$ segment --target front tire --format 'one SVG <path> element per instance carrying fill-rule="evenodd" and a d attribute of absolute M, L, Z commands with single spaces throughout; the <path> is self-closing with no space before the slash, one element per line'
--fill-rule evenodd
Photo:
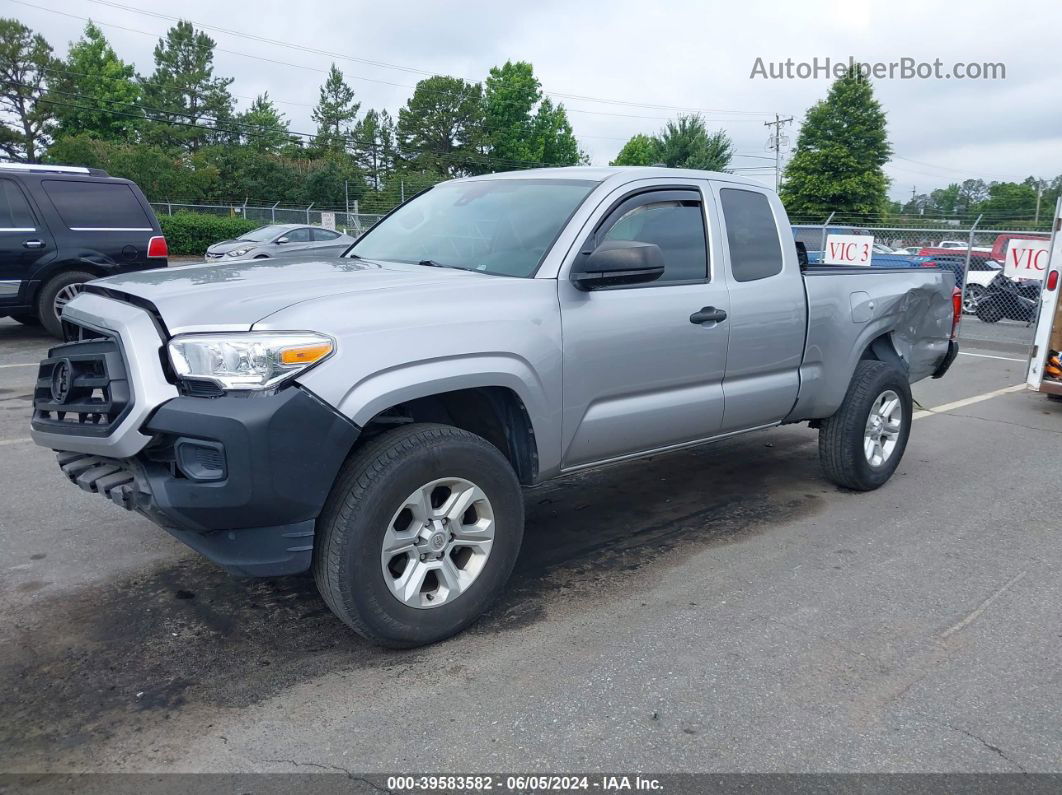
<path fill-rule="evenodd" d="M 94 274 L 82 271 L 68 271 L 54 277 L 41 288 L 37 298 L 37 316 L 47 332 L 53 336 L 62 339 L 63 335 L 60 317 L 63 307 L 79 293 L 83 284 L 96 278 Z"/>
<path fill-rule="evenodd" d="M 839 486 L 860 491 L 872 490 L 881 486 L 891 477 L 902 458 L 909 436 L 912 417 L 912 399 L 909 384 L 904 374 L 891 365 L 875 360 L 864 360 L 858 364 L 841 407 L 821 425 L 819 441 L 820 462 L 827 478 Z"/>
<path fill-rule="evenodd" d="M 374 642 L 398 649 L 439 642 L 469 626 L 500 596 L 511 573 L 522 541 L 524 516 L 521 488 L 510 463 L 493 444 L 467 431 L 445 425 L 411 424 L 379 435 L 354 454 L 343 467 L 317 522 L 313 569 L 318 588 L 331 610 L 351 628 Z"/>

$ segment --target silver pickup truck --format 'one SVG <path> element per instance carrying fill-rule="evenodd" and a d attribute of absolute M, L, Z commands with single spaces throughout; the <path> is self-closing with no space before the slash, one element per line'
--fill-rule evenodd
<path fill-rule="evenodd" d="M 91 282 L 62 314 L 68 341 L 41 363 L 31 429 L 37 444 L 56 450 L 62 471 L 78 486 L 146 516 L 223 567 L 241 575 L 280 575 L 312 569 L 324 600 L 345 623 L 380 644 L 412 646 L 445 638 L 473 622 L 502 591 L 521 547 L 524 487 L 581 469 L 804 420 L 817 429 L 825 477 L 850 490 L 874 489 L 889 479 L 902 457 L 911 427 L 911 381 L 943 375 L 957 352 L 954 331 L 959 315 L 951 273 L 933 269 L 806 267 L 775 192 L 731 174 L 654 168 L 568 168 L 487 175 L 439 184 L 393 211 L 338 258 L 210 264 L 129 274 Z"/>

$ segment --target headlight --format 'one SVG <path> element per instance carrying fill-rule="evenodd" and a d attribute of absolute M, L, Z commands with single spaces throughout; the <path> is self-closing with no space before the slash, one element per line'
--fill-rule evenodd
<path fill-rule="evenodd" d="M 244 255 L 251 251 L 251 247 L 244 247 L 236 249 L 227 252 L 227 256 L 235 257 Z"/>
<path fill-rule="evenodd" d="M 259 390 L 271 388 L 329 357 L 335 351 L 335 341 L 329 336 L 310 332 L 247 332 L 224 334 L 191 334 L 175 336 L 168 344 L 169 357 L 175 372 L 181 378 L 208 380 L 227 390 Z"/>

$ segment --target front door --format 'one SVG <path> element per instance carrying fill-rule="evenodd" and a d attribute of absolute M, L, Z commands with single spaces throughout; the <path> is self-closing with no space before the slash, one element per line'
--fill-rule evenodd
<path fill-rule="evenodd" d="M 723 381 L 727 355 L 729 298 L 721 267 L 713 273 L 706 197 L 698 184 L 627 191 L 605 199 L 600 219 L 579 250 L 582 258 L 605 240 L 634 240 L 659 245 L 665 259 L 665 274 L 651 283 L 582 292 L 563 276 L 559 281 L 563 335 L 564 469 L 713 436 L 719 430 L 723 414 Z"/>

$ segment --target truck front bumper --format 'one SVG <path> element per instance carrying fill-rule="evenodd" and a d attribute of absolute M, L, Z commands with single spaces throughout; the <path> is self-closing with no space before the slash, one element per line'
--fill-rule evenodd
<path fill-rule="evenodd" d="M 61 468 L 70 480 L 85 490 L 105 496 L 126 509 L 139 511 L 186 544 L 233 573 L 248 576 L 272 576 L 306 571 L 311 564 L 315 523 L 340 468 L 360 432 L 355 425 L 308 391 L 294 385 L 271 395 L 225 396 L 216 398 L 178 397 L 161 404 L 140 431 L 153 440 L 135 456 L 119 459 L 86 453 L 57 451 Z"/>

